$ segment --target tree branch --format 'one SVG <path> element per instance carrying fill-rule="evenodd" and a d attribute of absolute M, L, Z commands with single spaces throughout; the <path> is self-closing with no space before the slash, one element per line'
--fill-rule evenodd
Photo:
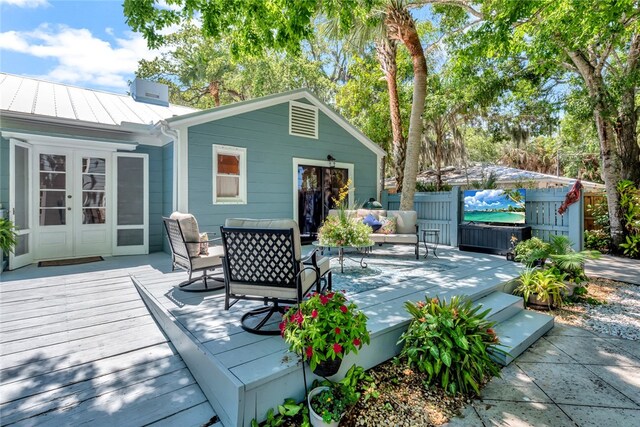
<path fill-rule="evenodd" d="M 409 8 L 417 8 L 429 4 L 446 5 L 453 6 L 457 6 L 465 10 L 472 15 L 478 18 L 482 19 L 484 15 L 480 11 L 475 9 L 468 1 L 464 0 L 418 0 L 406 6 Z"/>

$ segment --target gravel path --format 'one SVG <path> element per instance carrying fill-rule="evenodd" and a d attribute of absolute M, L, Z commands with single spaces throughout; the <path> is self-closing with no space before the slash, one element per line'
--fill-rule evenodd
<path fill-rule="evenodd" d="M 566 306 L 562 309 L 555 312 L 557 321 L 586 328 L 596 332 L 630 340 L 640 340 L 640 285 L 631 284 L 598 278 L 594 278 L 589 282 L 587 296 L 607 303 L 595 305 L 584 302 Z"/>

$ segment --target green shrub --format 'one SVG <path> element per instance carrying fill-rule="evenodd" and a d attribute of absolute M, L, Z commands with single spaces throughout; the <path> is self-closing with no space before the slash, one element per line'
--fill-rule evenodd
<path fill-rule="evenodd" d="M 640 194 L 637 187 L 631 181 L 623 180 L 618 183 L 617 188 L 620 197 L 620 201 L 619 205 L 621 210 L 625 236 L 625 242 L 619 245 L 625 255 L 634 258 L 640 257 Z"/>
<path fill-rule="evenodd" d="M 626 242 L 619 245 L 623 249 L 623 253 L 628 256 L 632 258 L 640 258 L 640 234 L 632 234 L 625 237 Z"/>
<path fill-rule="evenodd" d="M 406 361 L 410 367 L 414 367 L 428 375 L 427 384 L 438 384 L 446 391 L 453 394 L 460 392 L 467 394 L 474 392 L 479 395 L 481 382 L 487 377 L 499 374 L 499 369 L 490 358 L 488 351 L 504 353 L 499 347 L 499 340 L 492 328 L 493 324 L 485 319 L 490 310 L 479 313 L 480 306 L 474 308 L 470 300 L 454 297 L 448 302 L 434 298 L 425 302 L 405 302 L 406 309 L 413 318 L 407 330 L 398 341 L 404 345 L 399 358 Z"/>
<path fill-rule="evenodd" d="M 589 230 L 585 231 L 585 247 L 590 250 L 596 250 L 602 253 L 608 253 L 611 241 L 610 235 L 605 231 L 601 229 L 597 229 L 595 230 Z"/>
<path fill-rule="evenodd" d="M 12 252 L 16 244 L 17 235 L 16 234 L 15 227 L 12 221 L 0 217 L 0 251 L 5 252 Z"/>
<path fill-rule="evenodd" d="M 584 270 L 584 264 L 587 259 L 596 259 L 600 257 L 599 251 L 587 250 L 576 252 L 572 247 L 572 243 L 567 236 L 561 235 L 553 235 L 549 244 L 547 257 L 550 258 L 553 263 L 562 273 L 566 274 L 566 279 L 578 282 L 585 279 Z"/>
<path fill-rule="evenodd" d="M 448 184 L 442 184 L 438 190 L 436 183 L 430 182 L 416 181 L 416 192 L 428 192 L 451 191 L 452 186 Z"/>
<path fill-rule="evenodd" d="M 529 239 L 519 242 L 515 247 L 514 252 L 516 261 L 521 262 L 530 267 L 538 259 L 545 259 L 548 252 L 549 244 L 536 237 L 533 237 Z M 537 256 L 541 254 L 545 256 L 539 257 Z"/>

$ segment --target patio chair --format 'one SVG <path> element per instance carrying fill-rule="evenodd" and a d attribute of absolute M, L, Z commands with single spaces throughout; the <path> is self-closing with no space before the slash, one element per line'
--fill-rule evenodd
<path fill-rule="evenodd" d="M 220 238 L 214 239 L 201 240 L 197 222 L 193 215 L 174 212 L 170 218 L 163 217 L 164 224 L 172 256 L 172 272 L 176 267 L 186 270 L 189 275 L 188 280 L 178 285 L 183 291 L 200 292 L 222 289 L 225 283 L 213 287 L 209 287 L 207 279 L 212 279 L 219 282 L 223 282 L 223 278 L 213 277 L 213 272 L 218 268 L 222 269 L 222 263 L 223 249 L 221 245 L 216 245 L 215 242 L 220 242 Z M 193 288 L 186 288 L 201 279 L 205 287 Z M 193 277 L 193 272 L 203 271 L 201 276 Z M 203 251 L 203 244 L 209 246 Z"/>
<path fill-rule="evenodd" d="M 316 261 L 315 251 L 309 258 L 310 266 L 303 263 L 298 226 L 294 220 L 272 220 L 228 219 L 221 230 L 224 253 L 223 261 L 225 285 L 225 311 L 240 300 L 262 301 L 265 306 L 254 309 L 244 314 L 241 319 L 241 327 L 248 332 L 263 335 L 276 335 L 280 333 L 279 328 L 268 328 L 269 319 L 276 313 L 283 313 L 285 309 L 284 305 L 291 305 L 300 303 L 306 294 L 314 289 L 318 292 L 322 291 L 318 274 L 320 268 Z"/>

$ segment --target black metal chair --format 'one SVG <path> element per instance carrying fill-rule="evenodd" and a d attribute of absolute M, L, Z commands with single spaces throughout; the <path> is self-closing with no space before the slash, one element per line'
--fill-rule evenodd
<path fill-rule="evenodd" d="M 170 219 L 163 216 L 163 220 L 172 254 L 172 272 L 176 267 L 186 270 L 189 275 L 188 280 L 178 285 L 183 291 L 200 292 L 222 289 L 225 285 L 222 283 L 210 288 L 207 281 L 208 278 L 223 283 L 223 278 L 213 276 L 214 271 L 219 268 L 222 273 L 222 257 L 224 253 L 222 246 L 213 243 L 220 242 L 220 238 L 200 241 L 200 234 L 194 217 L 189 214 L 174 213 Z M 204 287 L 194 288 L 185 288 L 201 280 L 203 281 Z M 209 246 L 206 255 L 200 252 L 201 244 L 206 242 Z M 193 277 L 193 272 L 203 271 L 201 276 Z"/>
<path fill-rule="evenodd" d="M 246 221 L 261 224 L 262 228 L 234 227 L 221 227 L 222 239 L 225 254 L 223 260 L 225 287 L 225 309 L 227 310 L 239 300 L 248 300 L 261 301 L 266 305 L 243 314 L 241 321 L 242 328 L 248 332 L 264 335 L 276 335 L 280 333 L 277 323 L 273 322 L 273 328 L 269 328 L 269 319 L 276 313 L 284 312 L 284 305 L 299 304 L 307 293 L 312 290 L 321 291 L 320 282 L 318 275 L 319 265 L 314 265 L 315 253 L 310 258 L 311 265 L 305 266 L 300 254 L 300 240 L 296 236 L 297 224 L 292 220 L 235 220 L 245 222 L 238 225 L 247 225 Z M 227 220 L 227 225 L 235 221 Z"/>

